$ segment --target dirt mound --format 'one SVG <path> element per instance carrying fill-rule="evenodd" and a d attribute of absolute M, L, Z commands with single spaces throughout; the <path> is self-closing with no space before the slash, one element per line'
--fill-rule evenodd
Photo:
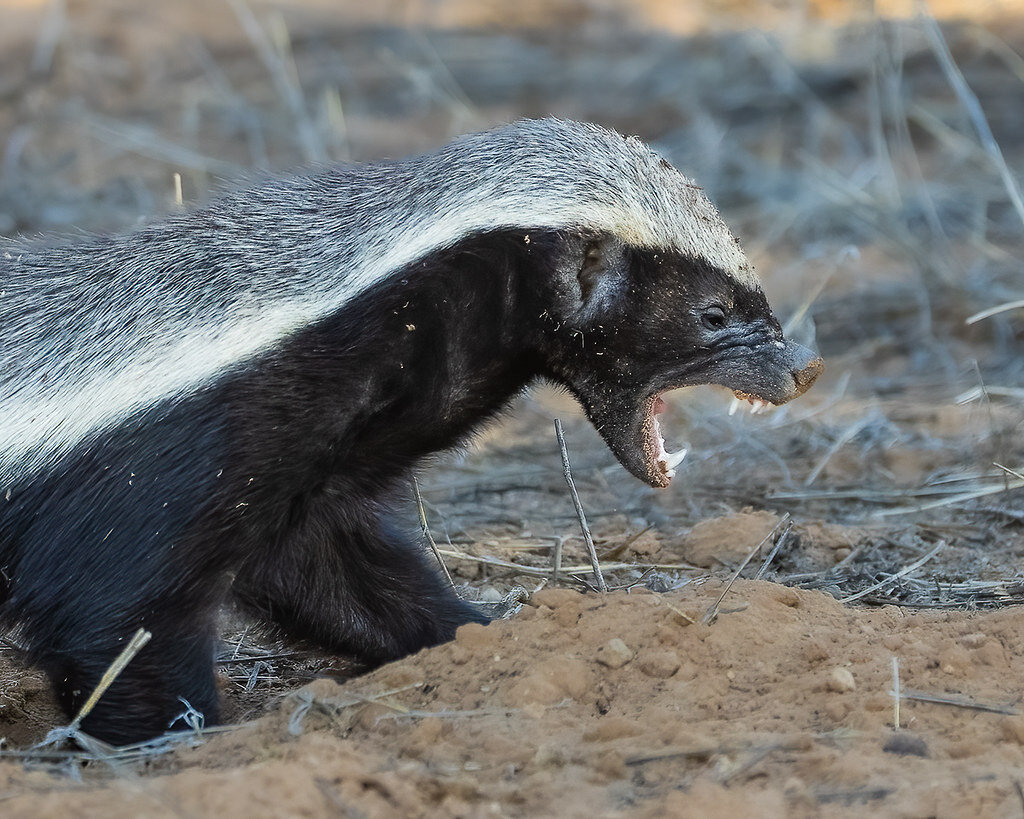
<path fill-rule="evenodd" d="M 158 763 L 163 776 L 119 778 L 77 786 L 7 766 L 1 786 L 8 815 L 65 816 L 72 804 L 80 814 L 113 816 L 198 814 L 224 817 L 351 815 L 381 816 L 586 815 L 862 815 L 867 808 L 893 815 L 1008 815 L 1021 806 L 1016 783 L 1024 756 L 1024 717 L 1011 715 L 1024 671 L 1024 646 L 1017 612 L 907 614 L 900 609 L 849 610 L 825 594 L 742 580 L 728 594 L 713 625 L 701 621 L 723 588 L 715 581 L 664 596 L 640 590 L 600 596 L 563 589 L 542 590 L 513 620 L 462 628 L 455 642 L 431 649 L 341 685 L 324 678 L 288 696 L 265 718 Z M 953 697 L 958 706 L 903 699 L 900 731 L 893 730 L 892 657 L 898 657 L 902 690 L 912 696 Z"/>

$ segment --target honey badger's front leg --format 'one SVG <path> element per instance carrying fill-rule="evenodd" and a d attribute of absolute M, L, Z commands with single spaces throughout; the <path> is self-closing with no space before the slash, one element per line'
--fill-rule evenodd
<path fill-rule="evenodd" d="M 337 499 L 324 496 L 308 503 L 305 512 L 280 543 L 250 557 L 237 574 L 232 588 L 237 599 L 255 614 L 280 626 L 290 636 L 313 640 L 331 651 L 353 655 L 372 666 L 453 638 L 456 627 L 468 622 L 487 622 L 487 618 L 459 598 L 427 560 L 423 548 L 409 541 L 383 518 L 380 507 L 361 508 L 338 503 Z"/>

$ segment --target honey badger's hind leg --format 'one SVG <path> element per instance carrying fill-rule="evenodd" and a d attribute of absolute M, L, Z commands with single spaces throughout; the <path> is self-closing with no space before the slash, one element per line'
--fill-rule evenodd
<path fill-rule="evenodd" d="M 145 571 L 154 576 L 165 573 L 156 587 L 130 581 L 131 569 L 120 563 L 120 571 L 97 574 L 63 551 L 64 562 L 74 564 L 65 583 L 51 576 L 30 590 L 32 600 L 18 607 L 18 626 L 28 660 L 45 671 L 69 720 L 76 716 L 139 627 L 151 631 L 150 640 L 116 677 L 81 723 L 84 732 L 116 745 L 151 739 L 167 730 L 173 720 L 187 710 L 182 698 L 203 715 L 206 725 L 216 724 L 219 715 L 213 663 L 216 613 L 224 594 L 224 573 L 205 578 L 189 573 L 189 567 L 179 567 L 174 579 L 166 576 L 175 566 L 145 565 Z"/>
<path fill-rule="evenodd" d="M 212 614 L 209 622 L 172 633 L 161 630 L 154 632 L 150 641 L 121 672 L 84 719 L 81 726 L 84 732 L 117 746 L 151 738 L 167 730 L 176 719 L 187 710 L 186 702 L 203 715 L 204 725 L 216 724 L 219 719 L 218 699 L 213 668 Z M 49 649 L 36 660 L 52 680 L 60 705 L 70 717 L 75 715 L 93 692 L 128 638 L 124 638 L 120 643 L 105 639 L 102 648 L 94 650 L 84 643 Z M 188 727 L 179 722 L 174 729 Z"/>
<path fill-rule="evenodd" d="M 151 641 L 126 665 L 86 718 L 82 729 L 98 738 L 118 744 L 149 739 L 167 730 L 171 721 L 186 710 L 183 697 L 212 725 L 218 718 L 213 662 L 214 623 L 238 553 L 210 546 L 211 519 L 219 458 L 215 425 L 204 418 L 194 401 L 156 407 L 149 413 L 87 440 L 48 471 L 15 487 L 9 499 L 0 504 L 0 537 L 8 538 L 1 565 L 7 577 L 9 598 L 3 613 L 4 625 L 17 626 L 29 660 L 46 671 L 69 718 L 75 716 L 134 633 L 141 627 L 152 633 Z"/>
<path fill-rule="evenodd" d="M 238 572 L 232 589 L 237 599 L 253 613 L 281 627 L 290 636 L 314 641 L 329 650 L 354 656 L 371 666 L 453 639 L 457 627 L 469 622 L 487 623 L 489 619 L 471 605 L 459 599 L 446 580 L 442 580 L 421 546 L 382 519 L 379 510 L 342 505 L 335 498 L 309 503 L 303 519 L 295 522 L 280 542 L 251 556 Z"/>

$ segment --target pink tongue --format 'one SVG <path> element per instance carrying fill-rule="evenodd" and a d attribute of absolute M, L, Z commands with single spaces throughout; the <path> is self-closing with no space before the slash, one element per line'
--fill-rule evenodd
<path fill-rule="evenodd" d="M 653 414 L 657 415 L 664 412 L 668 408 L 666 403 L 660 396 L 655 399 L 653 410 Z"/>

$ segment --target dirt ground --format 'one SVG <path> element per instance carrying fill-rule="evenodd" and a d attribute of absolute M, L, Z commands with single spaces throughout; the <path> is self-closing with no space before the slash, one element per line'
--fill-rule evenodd
<path fill-rule="evenodd" d="M 63 722 L 40 675 L 18 663 L 17 633 L 0 645 L 0 814 L 14 816 L 863 816 L 1019 816 L 1024 814 L 1024 572 L 1024 328 L 1024 311 L 1012 308 L 968 324 L 973 313 L 1024 299 L 1024 210 L 1018 190 L 1024 165 L 1024 8 L 1018 2 L 932 4 L 940 26 L 891 2 L 879 17 L 854 4 L 541 0 L 509 4 L 452 1 L 358 4 L 322 0 L 149 4 L 120 0 L 0 0 L 0 234 L 119 230 L 176 207 L 176 173 L 184 207 L 202 201 L 227 179 L 310 162 L 371 159 L 431 149 L 457 133 L 528 115 L 586 118 L 645 137 L 704 186 L 742 238 L 788 331 L 823 352 L 828 372 L 802 400 L 768 414 L 730 413 L 730 396 L 710 387 L 677 392 L 665 417 L 669 447 L 691 449 L 669 491 L 648 490 L 624 473 L 567 396 L 540 386 L 464 452 L 439 458 L 418 476 L 423 518 L 455 583 L 470 597 L 493 605 L 522 588 L 529 599 L 506 620 L 460 630 L 457 640 L 369 673 L 308 646 L 285 645 L 226 610 L 218 664 L 230 730 L 179 734 L 173 741 L 106 754 L 34 747 Z M 611 593 L 597 594 L 551 427 L 562 419 L 574 474 Z M 411 487 L 406 525 L 422 526 Z M 555 549 L 563 549 L 560 577 L 551 577 Z"/>

